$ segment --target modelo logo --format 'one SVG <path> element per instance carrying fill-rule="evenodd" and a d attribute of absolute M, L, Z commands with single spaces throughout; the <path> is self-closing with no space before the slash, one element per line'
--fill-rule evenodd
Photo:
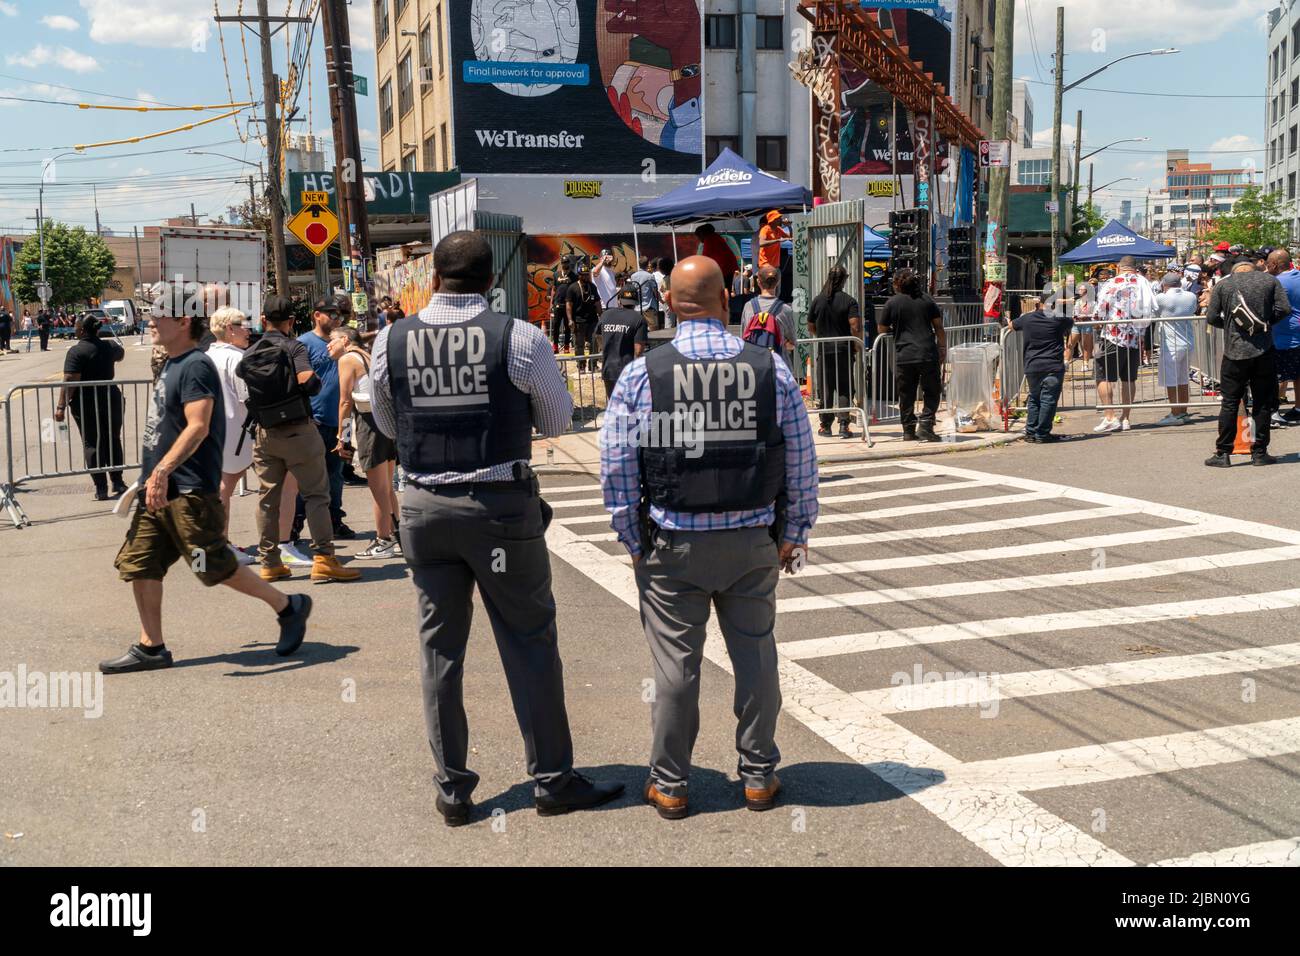
<path fill-rule="evenodd" d="M 1117 235 L 1112 235 L 1100 238 L 1095 242 L 1098 247 L 1131 244 L 1135 242 L 1135 238 L 1131 236 Z"/>
<path fill-rule="evenodd" d="M 706 189 L 752 182 L 753 174 L 747 171 L 731 169 L 722 169 L 701 177 L 697 181 L 697 189 Z"/>

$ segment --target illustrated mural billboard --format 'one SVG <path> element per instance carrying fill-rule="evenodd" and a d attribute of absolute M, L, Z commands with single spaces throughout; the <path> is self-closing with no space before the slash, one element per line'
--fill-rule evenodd
<path fill-rule="evenodd" d="M 451 0 L 450 12 L 452 60 L 460 65 L 453 76 L 456 158 L 465 175 L 485 173 L 539 173 L 678 174 L 698 172 L 703 166 L 702 27 L 699 0 Z"/>

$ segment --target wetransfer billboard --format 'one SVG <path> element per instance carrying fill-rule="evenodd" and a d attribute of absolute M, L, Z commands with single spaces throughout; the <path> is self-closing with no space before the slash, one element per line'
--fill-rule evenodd
<path fill-rule="evenodd" d="M 527 173 L 685 174 L 701 171 L 704 140 L 701 12 L 697 0 L 452 0 L 449 11 L 453 73 L 454 124 L 457 165 L 465 175 Z"/>

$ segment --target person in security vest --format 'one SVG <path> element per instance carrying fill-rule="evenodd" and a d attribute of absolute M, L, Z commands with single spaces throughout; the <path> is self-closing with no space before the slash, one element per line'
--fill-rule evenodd
<path fill-rule="evenodd" d="M 642 795 L 667 820 L 686 816 L 691 754 L 697 729 L 700 667 L 711 603 L 715 607 L 737 682 L 739 771 L 747 808 L 763 811 L 774 806 L 779 788 L 775 727 L 781 704 L 774 633 L 776 584 L 781 568 L 792 574 L 802 567 L 808 536 L 817 516 L 817 466 L 808 414 L 789 366 L 771 351 L 744 342 L 725 329 L 728 304 L 723 275 L 713 259 L 697 255 L 680 261 L 671 274 L 667 305 L 679 318 L 674 340 L 626 366 L 609 400 L 601 433 L 601 485 L 613 529 L 633 559 L 643 623 L 655 670 L 650 773 Z"/>
<path fill-rule="evenodd" d="M 546 436 L 556 436 L 570 427 L 573 405 L 546 335 L 537 326 L 491 311 L 484 296 L 495 282 L 491 246 L 477 233 L 461 231 L 443 237 L 433 250 L 433 296 L 425 310 L 381 329 L 374 342 L 371 367 L 371 410 L 378 429 L 396 440 L 406 481 L 401 507 L 403 554 L 411 570 L 420 606 L 421 671 L 426 722 L 435 764 L 436 807 L 450 827 L 471 821 L 471 797 L 479 778 L 467 766 L 470 747 L 462 694 L 463 665 L 470 628 L 474 585 L 487 608 L 525 745 L 526 768 L 534 780 L 537 813 L 549 816 L 596 806 L 622 793 L 622 783 L 595 783 L 573 769 L 573 750 L 566 710 L 545 530 L 551 516 L 530 466 L 533 426 Z"/>

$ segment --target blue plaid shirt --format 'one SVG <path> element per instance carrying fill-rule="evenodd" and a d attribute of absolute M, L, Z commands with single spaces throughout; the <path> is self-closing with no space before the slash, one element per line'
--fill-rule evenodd
<path fill-rule="evenodd" d="M 645 421 L 652 409 L 648 374 L 643 357 L 630 363 L 623 371 L 609 399 L 600 437 L 602 493 L 616 536 L 635 558 L 641 554 L 636 512 L 641 498 L 641 480 L 637 445 L 621 431 L 630 422 Z M 774 362 L 777 387 L 776 418 L 785 438 L 788 509 L 784 540 L 805 545 L 818 513 L 818 475 L 816 454 L 808 415 L 797 383 L 785 362 Z M 727 332 L 721 321 L 712 318 L 681 321 L 672 343 L 687 359 L 728 359 L 741 352 L 742 340 Z M 713 513 L 686 513 L 671 511 L 652 505 L 649 513 L 654 522 L 665 530 L 717 530 L 771 525 L 775 519 L 774 506 L 748 511 Z"/>

